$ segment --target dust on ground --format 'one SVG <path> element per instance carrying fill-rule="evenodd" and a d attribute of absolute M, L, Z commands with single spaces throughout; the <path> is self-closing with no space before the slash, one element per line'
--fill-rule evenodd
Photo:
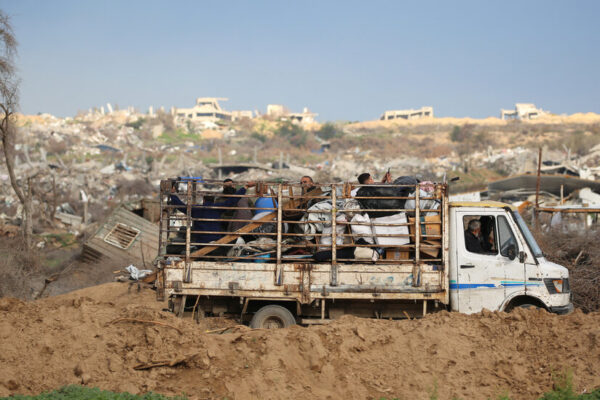
<path fill-rule="evenodd" d="M 578 390 L 600 387 L 600 314 L 576 312 L 568 316 L 558 316 L 535 310 L 518 310 L 512 313 L 491 312 L 469 315 L 441 312 L 419 320 L 389 321 L 345 317 L 329 325 L 272 330 L 252 330 L 244 326 L 231 328 L 222 333 L 204 333 L 208 329 L 233 325 L 232 321 L 210 320 L 198 325 L 192 320 L 179 319 L 164 310 L 165 304 L 156 301 L 153 290 L 124 283 L 110 283 L 28 303 L 9 298 L 0 298 L 0 396 L 15 394 L 35 394 L 70 384 L 82 384 L 109 390 L 136 393 L 152 391 L 169 395 L 185 393 L 191 398 L 274 399 L 288 398 L 308 399 L 428 398 L 436 386 L 440 398 L 486 398 L 505 393 L 516 399 L 533 399 L 552 388 L 552 374 L 571 369 Z M 120 317 L 160 323 L 116 321 Z"/>

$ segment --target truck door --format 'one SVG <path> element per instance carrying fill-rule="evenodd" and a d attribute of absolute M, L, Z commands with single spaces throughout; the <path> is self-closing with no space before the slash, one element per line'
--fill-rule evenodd
<path fill-rule="evenodd" d="M 524 272 L 523 265 L 518 262 L 517 255 L 519 250 L 517 242 L 502 211 L 493 211 L 476 213 L 466 211 L 457 212 L 456 225 L 457 261 L 455 265 L 457 281 L 451 283 L 451 289 L 458 290 L 458 311 L 465 313 L 473 313 L 478 312 L 485 308 L 491 310 L 498 310 L 505 298 L 507 289 L 518 283 L 523 284 Z"/>
<path fill-rule="evenodd" d="M 513 224 L 513 228 L 518 240 L 522 246 L 524 259 L 525 281 L 525 291 L 531 295 L 535 295 L 544 286 L 542 274 L 537 261 L 537 257 L 541 257 L 543 256 L 542 252 L 528 228 L 525 222 L 518 212 L 514 211 L 511 213 L 512 219 L 508 218 Z"/>
<path fill-rule="evenodd" d="M 516 292 L 522 292 L 525 288 L 525 265 L 519 261 L 518 256 L 520 250 L 521 250 L 519 242 L 514 232 L 515 227 L 510 222 L 506 215 L 499 214 L 497 218 L 499 247 L 500 257 L 502 258 L 505 280 L 501 283 L 505 290 L 505 298 Z"/>

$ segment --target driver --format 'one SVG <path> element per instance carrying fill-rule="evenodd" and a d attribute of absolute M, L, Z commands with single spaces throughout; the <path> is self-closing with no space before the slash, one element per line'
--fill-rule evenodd
<path fill-rule="evenodd" d="M 472 220 L 468 223 L 468 228 L 465 232 L 465 242 L 467 250 L 474 253 L 478 253 L 483 254 L 491 252 L 491 246 L 484 238 L 481 231 L 481 222 L 476 219 Z"/>

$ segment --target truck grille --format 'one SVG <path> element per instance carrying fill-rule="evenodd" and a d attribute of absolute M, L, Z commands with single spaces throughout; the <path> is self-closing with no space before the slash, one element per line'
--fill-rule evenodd
<path fill-rule="evenodd" d="M 550 294 L 556 294 L 557 292 L 555 287 L 553 283 L 553 279 L 548 278 L 544 278 L 544 282 L 549 293 Z"/>
<path fill-rule="evenodd" d="M 565 279 L 563 279 L 563 293 L 570 293 L 570 286 L 569 279 L 567 278 Z"/>

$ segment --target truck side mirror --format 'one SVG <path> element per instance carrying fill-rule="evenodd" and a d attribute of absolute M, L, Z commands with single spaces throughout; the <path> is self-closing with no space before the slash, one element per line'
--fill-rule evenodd
<path fill-rule="evenodd" d="M 520 263 L 524 263 L 527 257 L 527 255 L 524 251 L 520 251 L 519 254 L 519 261 Z"/>
<path fill-rule="evenodd" d="M 515 259 L 517 255 L 516 252 L 516 247 L 514 244 L 510 244 L 507 249 L 507 256 L 511 261 Z"/>

